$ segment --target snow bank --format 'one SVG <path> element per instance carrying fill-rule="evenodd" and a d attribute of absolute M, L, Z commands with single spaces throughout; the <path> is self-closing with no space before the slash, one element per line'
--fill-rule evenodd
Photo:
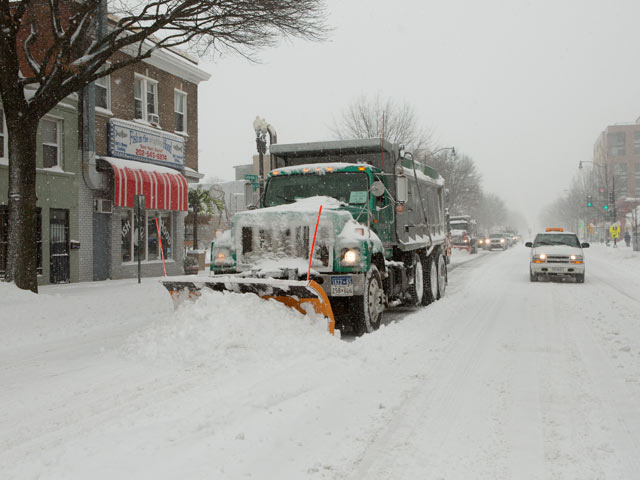
<path fill-rule="evenodd" d="M 212 367 L 216 369 L 231 368 L 239 362 L 258 362 L 275 361 L 284 357 L 299 357 L 317 353 L 321 356 L 339 354 L 340 344 L 338 339 L 327 334 L 327 322 L 322 316 L 315 314 L 303 315 L 274 300 L 266 301 L 255 295 L 204 291 L 200 298 L 193 302 L 186 302 L 177 309 L 173 318 L 165 317 L 148 328 L 132 336 L 127 342 L 123 349 L 127 356 L 133 359 L 161 360 L 170 363 L 178 362 L 186 366 Z"/>

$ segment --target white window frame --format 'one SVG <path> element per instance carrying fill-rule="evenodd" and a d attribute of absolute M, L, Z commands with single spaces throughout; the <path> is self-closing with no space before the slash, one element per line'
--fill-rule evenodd
<path fill-rule="evenodd" d="M 178 133 L 187 134 L 187 93 L 178 89 L 174 89 L 174 131 Z M 183 130 L 176 130 L 175 119 L 175 114 L 181 114 L 183 117 Z M 178 102 L 177 101 L 178 97 L 183 97 L 183 107 L 184 111 L 180 113 L 177 109 Z"/>
<path fill-rule="evenodd" d="M 159 91 L 158 86 L 158 81 L 139 74 L 135 74 L 134 82 L 141 81 L 141 92 L 142 98 L 137 98 L 135 95 L 135 82 L 134 85 L 134 118 L 135 116 L 135 100 L 141 101 L 142 109 L 142 118 L 137 118 L 138 120 L 142 120 L 148 123 L 148 114 L 152 113 L 158 115 L 159 115 L 158 108 L 158 95 Z M 154 107 L 155 112 L 149 112 L 147 106 L 147 98 L 150 84 L 155 86 Z"/>
<path fill-rule="evenodd" d="M 8 163 L 8 136 L 6 122 L 4 112 L 4 107 L 0 106 L 1 117 L 0 120 L 0 124 L 2 127 L 2 137 L 1 141 L 3 145 L 3 149 L 4 155 L 0 157 L 0 163 Z"/>
<path fill-rule="evenodd" d="M 107 75 L 98 79 L 94 82 L 96 90 L 96 92 L 98 88 L 106 88 L 106 101 L 107 105 L 104 107 L 96 105 L 96 109 L 104 111 L 111 113 L 111 80 L 110 75 Z M 103 86 L 98 83 L 102 81 L 107 82 Z M 108 63 L 107 67 L 102 68 L 108 68 Z"/>
<path fill-rule="evenodd" d="M 51 166 L 47 167 L 44 166 L 44 149 L 41 151 L 43 152 L 42 159 L 42 164 L 44 169 L 50 169 L 57 168 L 62 169 L 62 125 L 63 127 L 62 119 L 56 117 L 46 116 L 40 122 L 51 122 L 56 124 L 57 130 L 56 139 L 56 143 L 54 144 L 45 141 L 44 136 L 44 131 L 41 132 L 41 137 L 42 141 L 41 144 L 44 148 L 45 145 L 57 147 L 57 159 L 56 165 Z M 43 128 L 42 123 L 41 123 L 40 127 Z"/>

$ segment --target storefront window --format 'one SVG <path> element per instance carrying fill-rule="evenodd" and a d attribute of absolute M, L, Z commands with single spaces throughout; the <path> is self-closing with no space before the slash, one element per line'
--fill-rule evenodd
<path fill-rule="evenodd" d="M 159 257 L 158 231 L 156 225 L 156 212 L 148 212 L 147 222 L 148 236 L 147 248 L 148 253 L 147 260 L 156 260 L 161 257 Z"/>
<path fill-rule="evenodd" d="M 158 237 L 158 227 L 160 230 L 160 237 L 162 241 L 162 249 L 165 260 L 173 258 L 173 241 L 172 218 L 171 212 L 166 212 L 147 211 L 142 224 L 141 239 L 141 261 L 152 261 L 161 259 Z M 124 210 L 120 212 L 121 238 L 121 263 L 134 262 L 138 262 L 138 241 L 137 218 L 132 210 Z M 156 217 L 158 221 L 158 226 L 156 224 Z"/>
<path fill-rule="evenodd" d="M 134 261 L 138 261 L 139 255 L 142 262 L 146 259 L 145 247 L 146 243 L 146 231 L 144 217 L 140 223 L 141 229 L 140 235 L 138 235 L 138 226 L 139 224 L 137 215 L 134 215 L 133 235 L 133 239 Z M 139 246 L 138 242 L 139 237 L 141 241 Z"/>
<path fill-rule="evenodd" d="M 159 218 L 162 244 L 162 248 L 165 259 L 169 259 L 172 258 L 172 232 L 171 213 L 162 213 L 158 216 Z"/>
<path fill-rule="evenodd" d="M 124 210 L 121 214 L 121 262 L 130 262 L 132 259 L 132 235 L 133 231 L 132 220 L 132 210 Z"/>

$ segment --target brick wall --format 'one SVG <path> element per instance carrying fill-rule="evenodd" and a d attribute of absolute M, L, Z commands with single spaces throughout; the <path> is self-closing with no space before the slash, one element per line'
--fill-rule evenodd
<path fill-rule="evenodd" d="M 198 132 L 197 99 L 197 84 L 182 79 L 148 64 L 140 63 L 122 69 L 114 73 L 111 77 L 111 110 L 113 117 L 125 120 L 134 120 L 134 79 L 136 73 L 154 80 L 158 82 L 158 102 L 159 126 L 163 131 L 174 133 L 174 89 L 187 93 L 187 135 L 184 136 L 186 149 L 185 160 L 186 167 L 198 170 Z M 107 127 L 110 116 L 99 113 L 96 116 L 96 151 L 98 155 L 106 155 L 108 146 Z"/>

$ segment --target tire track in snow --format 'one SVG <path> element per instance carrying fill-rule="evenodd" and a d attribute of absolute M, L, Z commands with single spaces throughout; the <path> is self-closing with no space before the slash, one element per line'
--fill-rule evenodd
<path fill-rule="evenodd" d="M 463 290 L 454 298 L 464 298 L 461 310 L 475 299 L 479 302 L 471 309 L 465 307 L 464 311 L 475 311 L 463 322 L 457 321 L 453 327 L 444 322 L 443 333 L 454 339 L 448 345 L 437 362 L 428 366 L 424 373 L 426 378 L 435 377 L 436 383 L 422 382 L 409 391 L 404 401 L 395 407 L 394 414 L 383 429 L 371 440 L 367 448 L 357 460 L 357 466 L 349 476 L 354 479 L 367 478 L 410 478 L 398 473 L 398 468 L 407 469 L 406 465 L 394 465 L 393 462 L 399 454 L 417 447 L 422 450 L 406 456 L 428 456 L 430 452 L 436 452 L 443 446 L 461 411 L 475 400 L 459 392 L 460 387 L 479 381 L 470 374 L 479 370 L 487 373 L 494 365 L 495 360 L 479 354 L 487 344 L 494 344 L 499 334 L 495 327 L 503 299 L 497 294 L 478 294 L 474 286 L 487 279 L 487 272 L 479 269 L 481 262 L 473 266 L 469 265 L 465 269 L 471 274 L 468 278 L 461 277 Z M 416 438 L 418 427 L 429 435 L 426 444 L 412 445 L 410 440 Z M 510 258 L 504 254 L 491 268 L 493 272 Z M 427 415 L 417 426 L 415 421 Z"/>

